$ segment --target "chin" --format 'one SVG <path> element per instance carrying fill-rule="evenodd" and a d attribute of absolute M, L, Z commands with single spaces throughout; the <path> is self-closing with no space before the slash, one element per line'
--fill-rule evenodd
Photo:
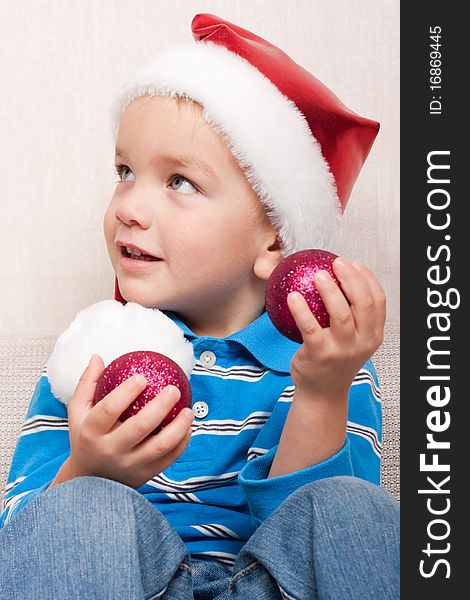
<path fill-rule="evenodd" d="M 127 284 L 123 281 L 119 281 L 119 288 L 123 297 L 125 298 L 127 302 L 131 302 L 136 303 L 147 308 L 159 308 L 159 299 L 152 294 L 145 290 L 139 290 L 134 281 L 132 284 L 125 285 Z"/>

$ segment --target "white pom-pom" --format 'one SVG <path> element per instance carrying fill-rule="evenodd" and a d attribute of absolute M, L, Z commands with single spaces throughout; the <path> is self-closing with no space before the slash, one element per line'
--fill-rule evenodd
<path fill-rule="evenodd" d="M 115 300 L 103 300 L 80 311 L 70 325 L 58 338 L 46 366 L 47 375 L 54 395 L 67 405 L 72 397 L 80 377 L 87 366 L 92 355 L 96 354 L 100 355 L 106 368 L 115 358 L 132 351 L 148 350 L 160 353 L 175 361 L 183 370 L 189 378 L 195 362 L 192 344 L 184 336 L 183 332 L 172 320 L 157 309 L 147 308 L 135 303 L 129 302 L 125 305 Z"/>

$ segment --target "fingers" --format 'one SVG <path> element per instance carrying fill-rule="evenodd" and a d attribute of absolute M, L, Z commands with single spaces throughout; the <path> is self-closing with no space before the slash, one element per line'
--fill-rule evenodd
<path fill-rule="evenodd" d="M 151 461 L 147 462 L 150 471 L 152 471 L 156 474 L 166 469 L 176 461 L 186 449 L 191 440 L 191 427 L 189 427 L 180 442 L 169 452 L 162 458 L 154 458 L 157 456 L 157 452 L 153 447 L 154 441 L 145 442 L 149 444 L 149 450 L 148 454 L 152 457 Z M 164 431 L 168 429 L 169 425 L 168 424 L 158 435 L 161 435 Z M 152 463 L 154 465 L 153 470 L 151 467 Z M 156 439 L 157 435 L 153 438 Z"/>
<path fill-rule="evenodd" d="M 385 318 L 385 294 L 378 280 L 371 271 L 357 262 L 351 263 L 340 257 L 333 262 L 333 270 L 342 285 L 340 289 L 327 272 L 322 270 L 315 273 L 314 281 L 330 317 L 330 331 L 337 340 L 347 343 L 353 340 L 356 333 L 365 337 L 380 337 L 383 333 Z M 304 297 L 299 293 L 292 292 L 288 297 L 288 306 L 305 342 L 318 345 L 322 343 L 321 327 L 309 307 Z"/>
<path fill-rule="evenodd" d="M 367 267 L 360 265 L 363 275 L 368 282 L 370 290 L 374 299 L 375 304 L 377 308 L 377 315 L 376 326 L 378 330 L 383 330 L 385 324 L 386 314 L 386 295 L 380 283 L 377 278 Z"/>
<path fill-rule="evenodd" d="M 302 294 L 298 292 L 291 292 L 287 298 L 288 307 L 294 319 L 296 324 L 300 331 L 304 342 L 321 331 L 321 327 L 311 310 Z"/>
<path fill-rule="evenodd" d="M 93 399 L 97 382 L 105 367 L 102 359 L 99 355 L 93 354 L 88 365 L 82 374 L 77 385 L 73 396 L 68 405 L 69 420 L 72 419 L 80 413 L 84 413 L 86 409 L 93 405 Z"/>
<path fill-rule="evenodd" d="M 356 331 L 360 334 L 375 331 L 377 324 L 377 308 L 374 296 L 369 286 L 369 279 L 365 277 L 362 266 L 358 262 L 348 263 L 344 258 L 336 258 L 333 264 L 334 271 L 340 281 L 342 288 L 350 302 L 350 309 L 352 313 Z"/>
<path fill-rule="evenodd" d="M 354 320 L 347 300 L 341 290 L 326 271 L 318 271 L 314 277 L 315 284 L 329 314 L 330 318 L 330 327 L 333 334 L 339 339 L 346 341 L 354 336 Z M 292 292 L 288 297 L 288 305 L 294 319 L 298 327 L 301 332 L 304 343 L 316 343 L 317 345 L 321 343 L 322 328 L 313 314 L 304 297 L 299 293 Z"/>
<path fill-rule="evenodd" d="M 341 289 L 332 278 L 328 272 L 323 270 L 316 272 L 314 278 L 315 284 L 320 294 L 330 318 L 330 324 L 331 332 L 339 339 L 346 341 L 352 338 L 355 332 L 355 324 L 353 314 L 347 299 Z"/>
<path fill-rule="evenodd" d="M 112 429 L 119 417 L 124 411 L 146 387 L 147 383 L 145 377 L 141 374 L 135 374 L 124 381 L 94 406 L 87 416 L 87 426 L 97 435 L 102 435 Z"/>
<path fill-rule="evenodd" d="M 185 408 L 167 425 L 157 434 L 148 438 L 134 449 L 132 460 L 136 461 L 140 464 L 149 464 L 155 461 L 159 461 L 160 471 L 167 467 L 161 467 L 162 458 L 167 466 L 171 464 L 182 453 L 189 443 L 191 435 L 191 426 L 194 416 L 191 409 Z"/>
<path fill-rule="evenodd" d="M 162 389 L 160 393 L 148 403 L 137 413 L 118 426 L 113 433 L 115 440 L 114 444 L 123 451 L 127 451 L 135 447 L 147 437 L 163 420 L 180 398 L 180 391 L 176 386 L 170 385 Z M 194 416 L 191 410 L 189 410 L 192 418 Z M 175 418 L 165 429 L 177 418 Z"/>

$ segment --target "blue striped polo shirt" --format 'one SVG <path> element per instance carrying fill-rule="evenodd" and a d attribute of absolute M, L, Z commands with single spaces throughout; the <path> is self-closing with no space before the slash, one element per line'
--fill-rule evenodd
<path fill-rule="evenodd" d="M 172 312 L 164 311 L 184 332 L 193 345 L 196 362 L 190 378 L 195 416 L 190 444 L 177 461 L 136 490 L 163 513 L 186 545 L 193 560 L 215 560 L 231 566 L 240 550 L 259 525 L 293 492 L 303 485 L 323 478 L 340 475 L 352 475 L 380 484 L 381 408 L 379 387 L 373 363 L 369 360 L 358 372 L 350 389 L 347 438 L 341 450 L 326 460 L 303 470 L 279 477 L 267 478 L 295 390 L 290 374 L 290 362 L 299 345 L 285 338 L 273 326 L 266 312 L 243 329 L 223 339 L 196 335 Z M 47 362 L 31 400 L 13 456 L 0 518 L 0 527 L 4 527 L 32 500 L 46 490 L 70 452 L 66 406 L 53 396 L 47 379 Z"/>

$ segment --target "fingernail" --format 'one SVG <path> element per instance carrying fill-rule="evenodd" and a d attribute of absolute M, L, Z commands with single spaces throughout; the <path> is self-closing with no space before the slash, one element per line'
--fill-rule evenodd
<path fill-rule="evenodd" d="M 301 294 L 297 292 L 292 292 L 288 294 L 288 301 L 294 304 L 299 302 Z"/>
<path fill-rule="evenodd" d="M 175 399 L 179 393 L 179 388 L 173 385 L 169 385 L 168 387 L 167 385 L 167 392 L 169 399 Z"/>
<path fill-rule="evenodd" d="M 362 264 L 358 261 L 356 261 L 356 260 L 352 262 L 353 267 L 357 268 L 358 269 L 362 268 Z"/>
<path fill-rule="evenodd" d="M 344 259 L 345 258 L 339 257 L 335 259 L 334 263 L 342 268 L 345 268 L 349 266 L 349 262 Z"/>
<path fill-rule="evenodd" d="M 314 277 L 321 281 L 322 281 L 326 282 L 329 278 L 329 274 L 325 271 L 324 270 L 320 270 L 315 273 Z"/>
<path fill-rule="evenodd" d="M 135 377 L 136 384 L 143 385 L 147 383 L 145 376 L 141 374 L 136 374 Z"/>

